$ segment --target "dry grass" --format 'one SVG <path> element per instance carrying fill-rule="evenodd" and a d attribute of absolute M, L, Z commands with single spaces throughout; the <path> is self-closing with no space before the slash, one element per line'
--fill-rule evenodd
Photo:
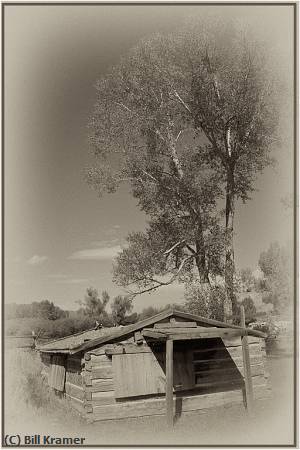
<path fill-rule="evenodd" d="M 6 427 L 11 428 L 17 424 L 25 427 L 29 425 L 48 423 L 59 421 L 65 421 L 66 417 L 72 421 L 77 420 L 77 414 L 68 407 L 67 403 L 53 393 L 50 389 L 47 383 L 46 377 L 41 374 L 42 370 L 42 365 L 40 359 L 39 354 L 31 350 L 11 349 L 6 351 L 5 358 L 5 371 L 4 375 L 5 391 L 4 403 L 5 411 L 5 419 Z M 36 425 L 36 432 L 38 432 L 38 425 Z"/>

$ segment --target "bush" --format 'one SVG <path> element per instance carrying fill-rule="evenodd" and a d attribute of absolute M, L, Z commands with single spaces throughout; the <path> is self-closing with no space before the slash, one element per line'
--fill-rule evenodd
<path fill-rule="evenodd" d="M 256 320 L 256 308 L 253 300 L 251 297 L 247 297 L 243 299 L 242 304 L 244 306 L 245 314 L 245 319 L 246 325 Z"/>
<path fill-rule="evenodd" d="M 224 286 L 217 284 L 210 286 L 206 285 L 202 285 L 197 282 L 195 282 L 187 286 L 185 293 L 185 310 L 190 313 L 198 315 L 204 317 L 222 321 L 224 320 L 224 306 L 226 299 L 226 292 Z"/>
<path fill-rule="evenodd" d="M 76 333 L 88 330 L 94 328 L 96 320 L 106 326 L 113 326 L 112 320 L 108 315 L 107 318 L 99 317 L 91 317 L 78 315 L 77 317 L 56 319 L 56 321 L 44 319 L 31 319 L 27 318 L 6 320 L 5 325 L 5 331 L 7 335 L 30 336 L 33 330 L 37 336 L 41 337 L 58 338 L 67 336 Z"/>

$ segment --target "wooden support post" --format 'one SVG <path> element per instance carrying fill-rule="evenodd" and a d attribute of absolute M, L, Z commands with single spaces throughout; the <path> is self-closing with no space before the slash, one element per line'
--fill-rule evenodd
<path fill-rule="evenodd" d="M 251 370 L 249 350 L 248 338 L 247 333 L 242 337 L 242 351 L 243 357 L 244 379 L 245 384 L 246 402 L 246 406 L 249 414 L 253 414 L 253 386 L 252 381 Z M 245 320 L 245 314 L 244 307 L 242 306 L 240 307 L 241 315 L 241 326 L 246 329 Z"/>
<path fill-rule="evenodd" d="M 166 342 L 166 414 L 167 424 L 169 428 L 173 427 L 173 340 L 169 338 Z"/>

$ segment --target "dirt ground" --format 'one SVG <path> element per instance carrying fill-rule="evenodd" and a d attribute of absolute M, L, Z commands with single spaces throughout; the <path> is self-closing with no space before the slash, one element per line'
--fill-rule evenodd
<path fill-rule="evenodd" d="M 201 413 L 195 411 L 187 414 L 178 419 L 172 431 L 167 430 L 165 418 L 161 416 L 86 424 L 76 413 L 65 408 L 64 402 L 58 400 L 55 406 L 30 410 L 27 405 L 25 412 L 21 404 L 7 410 L 5 421 L 5 433 L 33 435 L 37 434 L 61 437 L 65 436 L 81 437 L 85 438 L 85 444 L 94 445 L 188 445 L 292 445 L 294 440 L 293 395 L 293 359 L 289 356 L 277 358 L 268 358 L 267 363 L 271 378 L 273 397 L 269 400 L 260 400 L 255 402 L 255 416 L 250 418 L 242 405 L 211 409 Z"/>

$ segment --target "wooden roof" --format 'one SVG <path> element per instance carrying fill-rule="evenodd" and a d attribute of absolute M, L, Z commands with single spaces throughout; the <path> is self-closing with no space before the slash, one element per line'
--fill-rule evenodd
<path fill-rule="evenodd" d="M 199 316 L 172 309 L 168 309 L 151 317 L 130 325 L 122 327 L 105 328 L 98 330 L 91 330 L 76 334 L 52 341 L 44 345 L 38 347 L 38 350 L 42 352 L 53 353 L 67 353 L 72 354 L 80 352 L 84 352 L 106 343 L 125 339 L 131 336 L 135 332 L 150 327 L 156 323 L 170 317 L 185 319 L 195 321 L 198 327 L 211 327 L 224 328 L 232 330 L 246 330 L 241 327 L 216 320 L 204 318 Z M 247 334 L 259 337 L 266 337 L 264 333 L 249 329 L 247 328 Z"/>

